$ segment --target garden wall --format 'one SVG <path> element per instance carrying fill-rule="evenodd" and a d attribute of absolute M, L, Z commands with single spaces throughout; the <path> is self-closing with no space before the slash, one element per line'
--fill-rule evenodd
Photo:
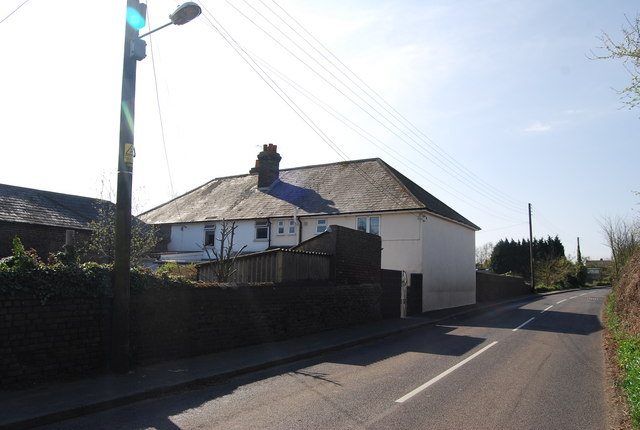
<path fill-rule="evenodd" d="M 525 284 L 524 279 L 520 277 L 501 275 L 483 271 L 476 271 L 476 302 L 482 302 L 491 301 L 531 294 L 531 287 Z"/>
<path fill-rule="evenodd" d="M 380 284 L 334 286 L 326 284 L 260 285 L 162 288 L 135 292 L 131 294 L 131 361 L 136 365 L 205 354 L 246 345 L 280 340 L 325 330 L 339 328 L 380 319 Z M 53 297 L 44 302 L 30 294 L 17 291 L 11 291 L 0 294 L 0 387 L 16 387 L 52 379 L 66 379 L 104 372 L 107 368 L 111 306 L 110 299 L 102 297 Z"/>

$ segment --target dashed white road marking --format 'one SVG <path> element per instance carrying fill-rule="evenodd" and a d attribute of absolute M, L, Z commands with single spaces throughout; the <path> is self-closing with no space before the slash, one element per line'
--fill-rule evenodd
<path fill-rule="evenodd" d="M 514 332 L 518 330 L 526 325 L 532 321 L 535 320 L 535 317 L 533 317 L 531 318 L 520 325 L 512 330 Z"/>
<path fill-rule="evenodd" d="M 549 306 L 540 312 L 543 313 L 552 308 L 554 306 L 552 305 Z"/>
<path fill-rule="evenodd" d="M 564 299 L 560 301 L 555 304 L 559 304 L 564 302 L 568 299 Z"/>
<path fill-rule="evenodd" d="M 430 386 L 451 373 L 461 367 L 468 362 L 472 360 L 499 342 L 495 341 L 485 347 L 447 370 L 438 375 L 419 387 L 410 392 L 404 396 L 396 400 L 397 403 L 402 403 L 409 399 L 418 394 Z"/>

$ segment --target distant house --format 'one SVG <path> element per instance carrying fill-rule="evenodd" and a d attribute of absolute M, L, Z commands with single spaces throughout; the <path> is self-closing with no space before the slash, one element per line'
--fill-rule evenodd
<path fill-rule="evenodd" d="M 164 258 L 180 261 L 203 261 L 208 257 L 203 249 L 216 246 L 223 219 L 237 224 L 234 242 L 236 249 L 246 245 L 245 252 L 257 252 L 272 248 L 292 247 L 325 231 L 329 225 L 337 225 L 379 235 L 382 240 L 382 268 L 423 274 L 423 311 L 475 303 L 475 233 L 478 227 L 380 159 L 369 159 L 279 170 L 280 157 L 276 145 L 265 145 L 249 174 L 214 179 L 207 183 L 139 216 L 145 222 L 158 225 L 167 240 Z"/>
<path fill-rule="evenodd" d="M 98 199 L 58 193 L 3 184 L 0 184 L 0 257 L 11 255 L 12 249 L 12 241 L 15 236 L 19 237 L 26 248 L 34 248 L 42 258 L 46 258 L 49 253 L 61 251 L 69 232 L 73 232 L 76 240 L 86 240 L 90 235 L 89 223 L 97 218 L 98 213 L 97 208 L 97 203 L 112 204 Z"/>
<path fill-rule="evenodd" d="M 611 274 L 612 266 L 612 260 L 607 260 L 602 259 L 598 260 L 586 260 L 585 265 L 587 272 L 587 283 L 596 282 L 604 282 L 608 280 Z"/>

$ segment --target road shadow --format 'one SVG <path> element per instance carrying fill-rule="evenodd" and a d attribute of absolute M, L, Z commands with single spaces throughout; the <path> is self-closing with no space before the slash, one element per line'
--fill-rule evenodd
<path fill-rule="evenodd" d="M 475 311 L 470 317 L 454 317 L 442 322 L 441 325 L 451 326 L 496 328 L 503 329 L 514 329 L 533 317 L 535 319 L 520 329 L 524 330 L 541 331 L 565 334 L 588 335 L 600 331 L 603 327 L 597 315 L 555 310 L 551 309 L 546 311 L 529 309 L 521 309 L 518 303 L 514 306 Z"/>
<path fill-rule="evenodd" d="M 366 366 L 400 355 L 413 352 L 427 354 L 454 356 L 462 356 L 486 341 L 486 339 L 467 336 L 460 336 L 449 334 L 454 328 L 435 326 L 430 326 L 428 330 L 414 330 L 384 339 L 384 347 L 379 340 L 335 352 L 223 380 L 212 380 L 190 385 L 180 392 L 172 391 L 165 393 L 166 397 L 161 396 L 67 421 L 63 421 L 43 428 L 50 429 L 119 429 L 130 430 L 142 428 L 153 428 L 161 430 L 174 430 L 182 428 L 180 420 L 185 417 L 173 418 L 190 410 L 205 407 L 207 403 L 222 399 L 245 386 L 271 378 L 287 375 L 299 378 L 300 383 L 309 384 L 305 381 L 316 381 L 340 387 L 342 382 L 332 378 L 331 374 L 308 368 L 324 363 L 331 363 L 347 365 Z M 95 388 L 109 390 L 108 386 Z M 216 423 L 211 421 L 211 427 L 216 427 Z M 314 389 L 313 383 L 309 385 L 309 389 Z"/>
<path fill-rule="evenodd" d="M 366 366 L 407 353 L 417 353 L 434 355 L 457 356 L 464 355 L 486 341 L 484 338 L 450 334 L 456 327 L 432 326 L 427 330 L 413 330 L 384 340 L 384 348 L 380 347 L 378 342 L 357 346 L 358 354 L 353 353 L 354 349 L 343 351 L 333 354 L 331 358 L 327 360 L 334 363 L 361 366 Z"/>

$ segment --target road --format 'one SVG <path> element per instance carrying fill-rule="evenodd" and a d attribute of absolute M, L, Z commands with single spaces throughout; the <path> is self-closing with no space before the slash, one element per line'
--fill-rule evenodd
<path fill-rule="evenodd" d="M 543 296 L 530 301 L 514 303 L 473 315 L 464 316 L 336 353 L 232 379 L 224 383 L 163 398 L 150 400 L 49 426 L 48 429 L 137 429 L 141 428 L 172 429 L 559 429 L 606 429 L 606 416 L 601 325 L 599 317 L 607 289 L 594 289 Z"/>

